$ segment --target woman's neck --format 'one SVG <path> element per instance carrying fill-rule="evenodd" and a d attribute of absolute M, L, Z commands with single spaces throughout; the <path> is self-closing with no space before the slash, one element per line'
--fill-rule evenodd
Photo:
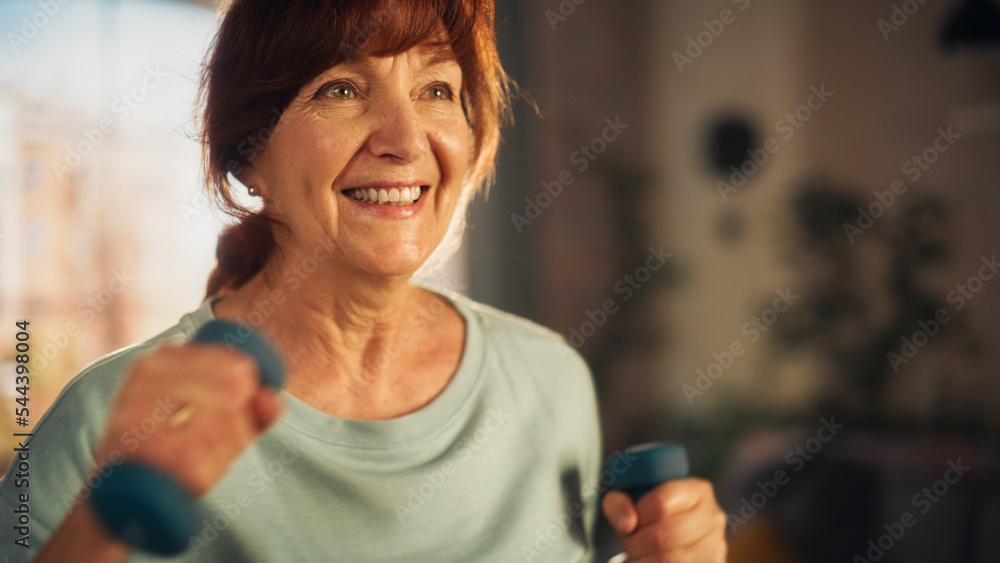
<path fill-rule="evenodd" d="M 393 418 L 420 409 L 440 393 L 454 374 L 461 357 L 465 332 L 462 317 L 439 296 L 399 278 L 384 279 L 366 275 L 346 276 L 326 264 L 309 271 L 302 267 L 296 270 L 283 265 L 269 267 L 213 305 L 215 317 L 236 320 L 260 329 L 279 349 L 287 365 L 286 390 L 312 406 L 330 414 L 346 418 L 375 419 Z"/>

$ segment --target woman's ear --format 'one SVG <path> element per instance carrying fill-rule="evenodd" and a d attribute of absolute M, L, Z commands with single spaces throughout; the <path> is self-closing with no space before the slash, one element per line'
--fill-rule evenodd
<path fill-rule="evenodd" d="M 258 170 L 248 163 L 237 172 L 231 174 L 247 189 L 249 196 L 255 196 L 264 197 L 266 190 L 265 184 L 261 175 Z"/>

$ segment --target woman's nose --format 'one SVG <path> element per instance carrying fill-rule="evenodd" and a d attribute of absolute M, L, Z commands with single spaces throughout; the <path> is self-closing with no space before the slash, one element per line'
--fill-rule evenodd
<path fill-rule="evenodd" d="M 430 149 L 427 134 L 421 124 L 420 117 L 412 99 L 404 100 L 389 100 L 382 103 L 378 111 L 368 143 L 370 152 L 375 156 L 390 158 L 404 164 L 413 162 Z"/>

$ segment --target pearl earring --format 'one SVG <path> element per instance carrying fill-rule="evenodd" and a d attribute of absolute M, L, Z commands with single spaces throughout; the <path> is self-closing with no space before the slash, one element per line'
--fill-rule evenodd
<path fill-rule="evenodd" d="M 256 189 L 252 184 L 248 188 L 248 193 L 250 196 L 254 196 L 258 195 L 258 193 Z"/>

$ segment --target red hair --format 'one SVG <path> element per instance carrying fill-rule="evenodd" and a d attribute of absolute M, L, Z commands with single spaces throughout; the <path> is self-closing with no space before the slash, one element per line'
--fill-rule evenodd
<path fill-rule="evenodd" d="M 221 8 L 222 20 L 203 70 L 201 85 L 203 163 L 208 187 L 223 210 L 240 220 L 225 229 L 220 236 L 216 254 L 218 263 L 207 283 L 206 296 L 233 290 L 250 280 L 264 266 L 277 249 L 271 229 L 281 224 L 264 211 L 254 212 L 240 205 L 234 198 L 228 174 L 237 175 L 264 149 L 284 108 L 294 99 L 301 87 L 332 66 L 355 57 L 396 55 L 424 42 L 444 36 L 462 70 L 464 110 L 474 138 L 474 163 L 471 186 L 476 189 L 490 177 L 498 145 L 501 120 L 509 111 L 509 81 L 500 64 L 495 45 L 493 0 L 233 0 Z"/>

